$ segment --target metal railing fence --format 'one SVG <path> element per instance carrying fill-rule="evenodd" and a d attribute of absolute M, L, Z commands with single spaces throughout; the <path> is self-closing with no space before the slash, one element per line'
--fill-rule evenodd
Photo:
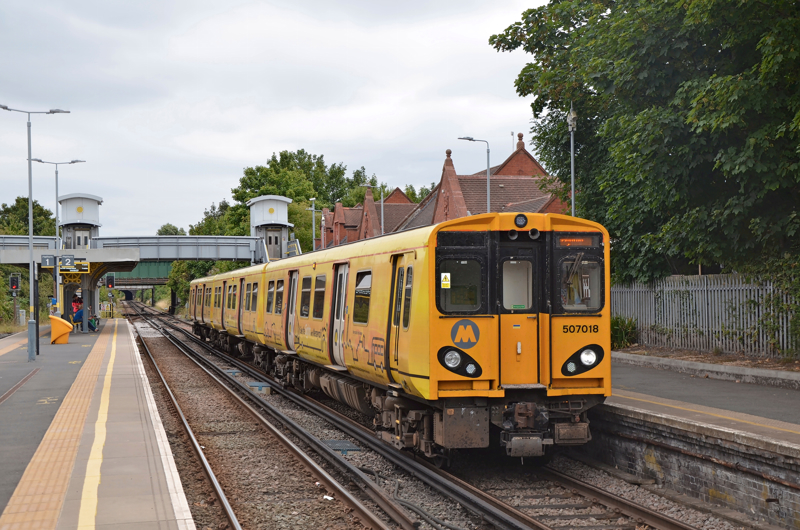
<path fill-rule="evenodd" d="M 751 355 L 771 356 L 794 351 L 800 346 L 791 328 L 793 300 L 786 294 L 780 292 L 769 282 L 749 283 L 741 276 L 734 274 L 699 276 L 673 276 L 648 284 L 633 284 L 613 286 L 611 290 L 612 315 L 636 319 L 639 344 L 705 351 L 739 352 Z"/>

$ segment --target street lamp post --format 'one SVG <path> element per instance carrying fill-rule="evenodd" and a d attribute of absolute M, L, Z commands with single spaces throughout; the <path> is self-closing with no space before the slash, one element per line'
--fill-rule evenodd
<path fill-rule="evenodd" d="M 315 211 L 316 213 L 315 204 L 316 198 L 309 198 L 312 204 L 312 208 L 306 210 L 312 211 L 312 251 L 316 250 L 315 235 Z"/>
<path fill-rule="evenodd" d="M 460 137 L 459 140 L 465 140 L 473 142 L 482 142 L 486 143 L 487 147 L 487 173 L 486 171 L 487 179 L 487 213 L 490 213 L 491 209 L 490 202 L 490 151 L 489 142 L 485 140 L 475 139 L 472 137 Z"/>
<path fill-rule="evenodd" d="M 55 221 L 56 247 L 54 268 L 53 272 L 55 284 L 55 290 L 54 297 L 56 301 L 56 316 L 60 317 L 59 304 L 59 251 L 61 247 L 61 240 L 59 232 L 59 216 L 58 183 L 58 164 L 72 164 L 86 162 L 83 160 L 74 160 L 67 162 L 50 162 L 39 159 L 31 159 L 34 161 L 45 164 L 50 164 L 55 166 L 55 197 L 56 201 L 55 206 Z"/>
<path fill-rule="evenodd" d="M 31 127 L 30 114 L 47 114 L 68 113 L 70 112 L 59 109 L 52 109 L 48 111 L 28 111 L 10 108 L 4 105 L 0 105 L 0 109 L 8 111 L 24 113 L 27 115 L 28 176 L 29 198 L 28 196 L 29 224 L 29 296 L 30 296 L 29 305 L 30 316 L 28 322 L 28 362 L 35 362 L 35 356 L 38 352 L 38 334 L 36 331 L 36 321 L 34 317 L 34 283 L 36 279 L 34 270 L 33 247 L 32 178 L 31 137 Z"/>
<path fill-rule="evenodd" d="M 577 113 L 573 108 L 571 102 L 570 111 L 567 118 L 568 127 L 570 132 L 571 148 L 571 211 L 573 218 L 576 214 L 575 209 L 575 176 L 574 153 L 574 134 L 577 127 Z"/>

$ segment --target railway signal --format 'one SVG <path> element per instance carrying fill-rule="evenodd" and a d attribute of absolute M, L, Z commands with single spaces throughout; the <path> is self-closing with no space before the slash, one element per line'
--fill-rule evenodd
<path fill-rule="evenodd" d="M 108 289 L 114 289 L 115 287 L 115 279 L 114 275 L 110 274 L 106 276 L 106 285 Z"/>
<path fill-rule="evenodd" d="M 11 291 L 15 292 L 19 290 L 20 288 L 20 276 L 15 274 L 11 274 L 9 282 Z"/>

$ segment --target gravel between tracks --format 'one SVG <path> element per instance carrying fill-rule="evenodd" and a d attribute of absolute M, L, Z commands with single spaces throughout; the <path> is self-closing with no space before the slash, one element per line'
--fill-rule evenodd
<path fill-rule="evenodd" d="M 363 528 L 341 501 L 324 499 L 328 492 L 316 485 L 316 478 L 302 466 L 247 413 L 243 411 L 198 368 L 165 339 L 152 337 L 154 330 L 148 330 L 146 325 L 135 323 L 146 340 L 161 370 L 176 396 L 236 514 L 243 528 L 264 528 L 285 529 L 304 528 L 337 529 Z M 206 504 L 214 504 L 214 496 L 206 498 Z"/>

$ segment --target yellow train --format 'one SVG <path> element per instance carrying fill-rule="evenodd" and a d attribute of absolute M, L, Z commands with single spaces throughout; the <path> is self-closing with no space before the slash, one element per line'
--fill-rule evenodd
<path fill-rule="evenodd" d="M 609 240 L 607 231 L 597 223 L 558 214 L 499 213 L 466 217 L 431 226 L 365 240 L 192 281 L 190 309 L 195 334 L 262 367 L 284 383 L 306 391 L 318 390 L 372 417 L 380 437 L 399 448 L 415 450 L 440 461 L 449 458 L 450 449 L 489 447 L 491 434 L 510 456 L 543 456 L 559 446 L 583 444 L 591 438 L 585 412 L 611 394 L 610 363 Z"/>

